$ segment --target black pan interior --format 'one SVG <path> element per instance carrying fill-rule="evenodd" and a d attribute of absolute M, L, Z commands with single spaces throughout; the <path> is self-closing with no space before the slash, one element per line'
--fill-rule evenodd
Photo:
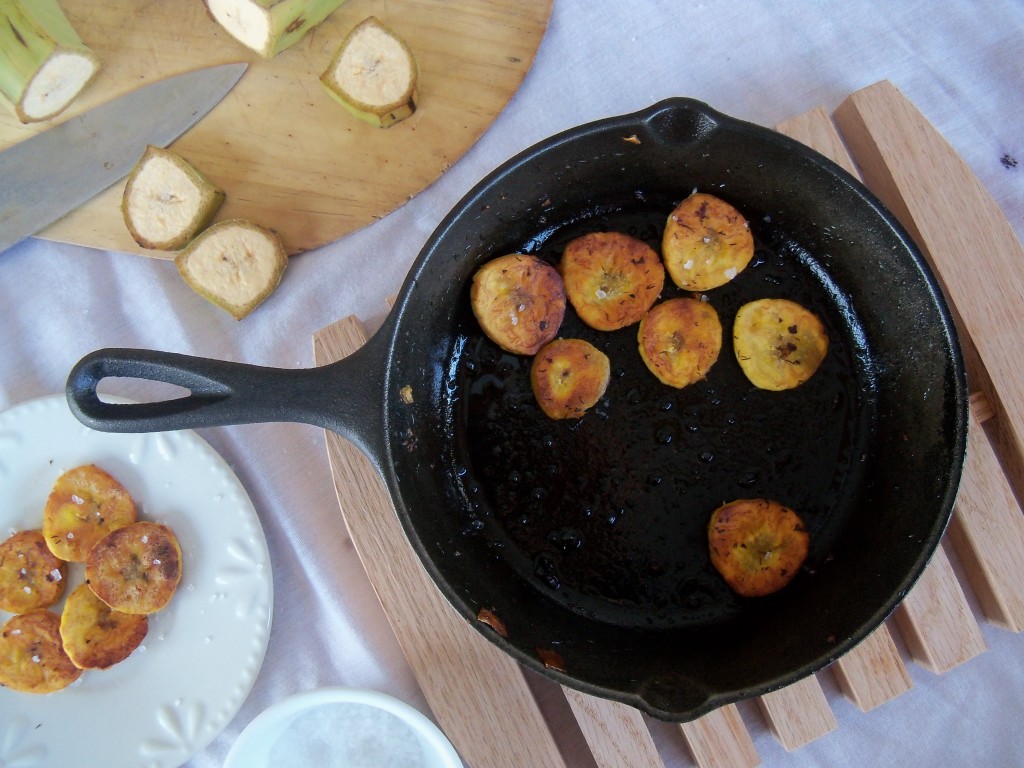
<path fill-rule="evenodd" d="M 730 700 L 777 687 L 821 667 L 877 626 L 918 575 L 945 526 L 962 464 L 966 400 L 963 370 L 949 316 L 933 278 L 907 237 L 867 191 L 820 156 L 767 130 L 734 121 L 689 100 L 672 100 L 639 114 L 582 127 L 538 146 L 498 170 L 466 198 L 427 244 L 399 307 L 387 391 L 391 453 L 385 469 L 411 537 L 447 597 L 469 618 L 485 607 L 505 624 L 507 640 L 481 624 L 482 631 L 527 664 L 575 687 L 629 702 L 663 718 L 686 719 Z M 469 282 L 476 267 L 507 252 L 531 252 L 556 264 L 567 241 L 588 231 L 623 230 L 657 247 L 671 207 L 695 189 L 725 198 L 747 216 L 758 246 L 754 262 L 734 282 L 703 295 L 719 313 L 724 332 L 722 355 L 705 380 L 680 391 L 662 385 L 646 370 L 636 349 L 636 326 L 612 333 L 591 331 L 569 309 L 560 335 L 586 338 L 610 355 L 613 373 L 606 397 L 579 422 L 552 422 L 534 404 L 528 380 L 530 359 L 504 354 L 482 336 L 469 306 Z M 705 532 L 708 518 L 718 504 L 740 497 L 772 497 L 799 511 L 811 531 L 811 553 L 803 573 L 775 597 L 737 599 L 709 565 Z M 816 311 L 828 328 L 831 345 L 824 367 L 803 387 L 783 393 L 761 392 L 747 383 L 731 351 L 732 317 L 743 302 L 762 297 L 790 298 Z M 560 669 L 545 668 L 537 649 L 556 651 Z M 394 395 L 415 381 L 412 403 Z M 683 294 L 668 281 L 662 299 Z"/>

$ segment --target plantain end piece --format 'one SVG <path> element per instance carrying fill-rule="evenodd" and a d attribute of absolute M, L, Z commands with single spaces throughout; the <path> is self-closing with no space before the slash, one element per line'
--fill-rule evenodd
<path fill-rule="evenodd" d="M 210 17 L 238 42 L 266 59 L 270 59 L 303 39 L 306 34 L 343 4 L 346 0 L 204 0 Z"/>
<path fill-rule="evenodd" d="M 579 339 L 557 339 L 545 345 L 535 356 L 530 373 L 531 386 L 537 403 L 548 417 L 555 420 L 580 418 L 605 394 L 610 378 L 610 362 L 607 356 L 587 341 Z"/>
<path fill-rule="evenodd" d="M 330 64 L 319 78 L 330 95 L 357 118 L 379 127 L 388 127 L 412 115 L 416 111 L 418 71 L 416 59 L 406 43 L 391 30 L 371 15 L 356 26 L 343 40 Z"/>
<path fill-rule="evenodd" d="M 664 384 L 681 389 L 704 378 L 718 359 L 722 343 L 722 327 L 716 311 L 709 303 L 698 299 L 682 297 L 669 300 L 654 306 L 641 320 L 638 335 L 639 352 L 648 369 Z"/>
<path fill-rule="evenodd" d="M 827 355 L 829 340 L 826 329 L 818 317 L 798 303 L 783 299 L 764 298 L 745 304 L 738 311 L 734 322 L 733 339 L 734 352 L 741 368 L 751 383 L 759 388 L 772 391 L 780 391 L 797 387 L 812 377 Z"/>
<path fill-rule="evenodd" d="M 727 202 L 708 194 L 694 193 L 679 204 L 669 216 L 663 235 L 662 250 L 666 268 L 672 281 L 683 290 L 706 291 L 728 283 L 747 267 L 754 253 L 754 242 L 748 223 L 739 211 Z"/>
<path fill-rule="evenodd" d="M 0 630 L 0 685 L 16 691 L 41 694 L 54 692 L 65 688 L 81 676 L 82 670 L 75 666 L 64 650 L 60 635 L 60 617 L 48 609 L 37 609 L 29 612 L 13 616 Z"/>
<path fill-rule="evenodd" d="M 240 320 L 249 314 L 267 298 L 278 286 L 289 259 L 278 236 L 272 231 L 243 220 L 230 219 L 215 224 L 201 233 L 176 257 L 175 264 L 186 283 L 200 295 Z"/>

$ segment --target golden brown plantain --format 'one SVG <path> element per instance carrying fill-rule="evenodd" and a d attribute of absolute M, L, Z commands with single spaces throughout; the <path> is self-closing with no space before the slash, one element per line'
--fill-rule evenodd
<path fill-rule="evenodd" d="M 43 515 L 43 534 L 50 551 L 57 557 L 68 562 L 84 562 L 95 543 L 113 530 L 136 521 L 135 503 L 128 491 L 112 476 L 95 465 L 90 464 L 70 469 L 57 479 L 47 501 Z"/>
<path fill-rule="evenodd" d="M 663 287 L 665 274 L 664 268 L 656 252 L 642 241 L 620 232 L 596 232 L 584 235 L 569 242 L 564 249 L 559 268 L 568 299 L 583 322 L 596 330 L 611 331 L 626 327 L 640 321 L 657 299 Z"/>
<path fill-rule="evenodd" d="M 794 388 L 806 382 L 817 370 L 827 354 L 829 343 L 827 332 L 818 317 L 802 306 L 789 300 L 768 298 L 754 301 L 744 305 L 738 310 L 734 323 L 733 338 L 734 353 L 744 373 L 755 386 L 766 390 L 779 391 Z"/>
<path fill-rule="evenodd" d="M 506 351 L 514 354 L 531 355 L 556 336 L 564 317 L 566 299 L 563 281 L 555 268 L 535 256 L 518 254 L 510 254 L 487 262 L 474 274 L 471 290 L 471 303 L 473 311 L 483 331 L 493 342 Z"/>
<path fill-rule="evenodd" d="M 704 378 L 719 357 L 722 341 L 722 328 L 716 310 L 707 302 L 692 298 L 675 298 L 654 306 L 641 321 L 638 336 L 640 355 L 653 374 L 666 385 L 681 388 Z"/>
<path fill-rule="evenodd" d="M 0 629 L 0 684 L 13 690 L 30 693 L 48 693 L 65 688 L 81 676 L 82 671 L 72 663 L 63 648 L 59 632 L 60 618 L 54 613 L 46 609 L 38 609 L 14 616 Z"/>
<path fill-rule="evenodd" d="M 159 523 L 144 521 L 120 528 L 102 539 L 91 551 L 86 562 L 85 577 L 92 591 L 111 608 L 130 614 L 150 614 L 162 609 L 170 600 L 176 590 L 182 574 L 181 550 L 177 538 L 170 528 Z"/>
<path fill-rule="evenodd" d="M 23 613 L 34 609 L 48 607 L 59 600 L 64 591 L 66 575 L 66 564 L 51 553 L 40 530 L 24 530 L 16 533 L 0 544 L 0 610 L 16 613 Z"/>
<path fill-rule="evenodd" d="M 703 291 L 718 287 L 732 280 L 747 267 L 754 253 L 754 245 L 748 222 L 732 205 L 714 196 L 695 192 L 679 204 L 669 216 L 663 235 L 662 253 L 668 273 L 677 286 L 686 290 Z"/>
<path fill-rule="evenodd" d="M 69 595 L 61 615 L 60 632 L 64 649 L 71 661 L 80 669 L 106 669 L 127 658 L 141 643 L 148 631 L 148 619 L 147 615 L 129 614 L 112 609 L 98 597 L 87 584 L 82 583 Z"/>
<path fill-rule="evenodd" d="M 557 339 L 544 346 L 535 356 L 530 373 L 531 386 L 537 402 L 546 415 L 553 419 L 579 418 L 604 395 L 610 379 L 610 363 L 607 356 L 588 342 L 578 339 Z"/>
<path fill-rule="evenodd" d="M 792 510 L 775 501 L 764 499 L 740 499 L 721 506 L 713 513 L 708 528 L 708 534 L 711 562 L 733 590 L 743 596 L 751 597 L 768 595 L 781 589 L 789 583 L 796 574 L 807 556 L 809 537 L 799 516 Z"/>

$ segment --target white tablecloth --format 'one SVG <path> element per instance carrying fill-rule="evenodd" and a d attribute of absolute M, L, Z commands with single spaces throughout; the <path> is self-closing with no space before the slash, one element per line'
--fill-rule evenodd
<path fill-rule="evenodd" d="M 373 330 L 385 316 L 385 299 L 398 292 L 407 269 L 437 223 L 471 186 L 509 156 L 554 132 L 590 120 L 640 109 L 667 96 L 696 97 L 727 113 L 768 126 L 820 105 L 832 110 L 847 93 L 882 79 L 891 80 L 927 116 L 973 169 L 1024 240 L 1024 4 L 1019 0 L 960 2 L 675 2 L 596 2 L 556 0 L 548 31 L 522 88 L 478 143 L 435 183 L 389 216 L 362 231 L 294 259 L 279 290 L 255 315 L 238 323 L 190 292 L 169 262 L 28 239 L 0 257 L 0 408 L 62 390 L 70 367 L 98 346 L 145 347 L 289 368 L 312 365 L 311 334 L 349 313 L 361 316 Z M 325 685 L 368 687 L 393 694 L 426 711 L 427 707 L 341 524 L 321 430 L 302 425 L 270 424 L 204 430 L 203 434 L 238 473 L 254 502 L 269 540 L 274 574 L 274 625 L 262 671 L 242 709 L 219 737 L 187 764 L 193 768 L 218 767 L 240 730 L 266 707 L 293 692 Z M 827 674 L 821 677 L 840 726 L 835 732 L 789 754 L 772 737 L 753 704 L 740 709 L 766 766 L 1012 766 L 1024 764 L 1024 638 L 982 623 L 988 651 L 947 674 L 936 676 L 911 663 L 914 690 L 866 714 L 844 699 Z M 669 768 L 693 764 L 670 726 L 653 725 Z M 568 761 L 574 768 L 593 765 L 573 749 Z M 566 721 L 564 739 L 571 745 L 580 739 Z"/>

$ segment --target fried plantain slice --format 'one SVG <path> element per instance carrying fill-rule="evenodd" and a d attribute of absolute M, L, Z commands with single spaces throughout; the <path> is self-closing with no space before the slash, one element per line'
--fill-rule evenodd
<path fill-rule="evenodd" d="M 723 505 L 713 512 L 708 528 L 708 534 L 711 562 L 732 589 L 742 596 L 753 597 L 771 594 L 785 587 L 796 574 L 807 556 L 809 537 L 799 516 L 792 510 L 778 502 L 766 499 L 739 499 Z"/>
<path fill-rule="evenodd" d="M 48 607 L 58 601 L 64 592 L 67 565 L 50 551 L 40 530 L 24 530 L 15 533 L 0 545 L 0 610 L 16 613 L 23 613 L 34 609 Z"/>
<path fill-rule="evenodd" d="M 59 633 L 60 618 L 48 609 L 37 609 L 29 612 L 13 616 L 0 631 L 0 684 L 13 690 L 30 693 L 49 693 L 65 688 L 81 676 L 82 670 L 74 665 L 64 650 Z"/>
<path fill-rule="evenodd" d="M 162 609 L 170 600 L 176 590 L 182 574 L 181 550 L 176 536 L 168 526 L 143 520 L 113 531 L 96 544 L 86 562 L 85 577 L 92 591 L 111 608 L 128 614 L 150 614 Z"/>
<path fill-rule="evenodd" d="M 705 377 L 718 358 L 722 343 L 722 327 L 716 311 L 708 302 L 686 297 L 671 299 L 653 307 L 641 321 L 638 334 L 640 356 L 653 374 L 666 385 L 681 388 L 700 380 Z"/>
<path fill-rule="evenodd" d="M 87 584 L 83 583 L 72 592 L 65 603 L 60 622 L 60 633 L 64 650 L 75 665 L 82 669 L 106 669 L 127 658 L 142 642 L 148 631 L 148 615 L 130 614 L 112 609 L 98 597 Z"/>
<path fill-rule="evenodd" d="M 730 204 L 709 194 L 694 193 L 680 203 L 669 216 L 663 235 L 662 253 L 667 271 L 675 284 L 684 290 L 703 291 L 718 287 L 732 280 L 747 267 L 754 253 L 754 244 L 747 220 Z"/>
<path fill-rule="evenodd" d="M 733 339 L 734 352 L 741 368 L 751 383 L 762 389 L 776 391 L 794 388 L 806 382 L 817 370 L 827 354 L 829 343 L 827 332 L 819 318 L 801 305 L 785 299 L 765 298 L 743 305 L 738 311 L 734 322 Z"/>
<path fill-rule="evenodd" d="M 89 464 L 70 469 L 58 478 L 48 498 L 43 515 L 43 534 L 50 551 L 57 557 L 68 562 L 83 562 L 94 545 L 110 532 L 136 520 L 135 504 L 129 492 L 112 476 L 95 465 Z"/>
<path fill-rule="evenodd" d="M 586 234 L 571 241 L 565 246 L 559 267 L 568 300 L 584 323 L 597 330 L 610 331 L 626 327 L 640 321 L 657 299 L 664 285 L 665 270 L 656 252 L 644 242 L 620 232 L 596 232 Z"/>
<path fill-rule="evenodd" d="M 579 339 L 557 339 L 547 344 L 537 353 L 532 364 L 530 376 L 532 390 L 539 405 L 546 415 L 553 419 L 579 418 L 603 396 L 608 386 L 610 375 L 610 363 L 607 356 L 587 341 Z"/>
<path fill-rule="evenodd" d="M 555 338 L 564 317 L 566 298 L 563 280 L 554 267 L 532 255 L 510 254 L 485 263 L 474 275 L 471 290 L 471 303 L 473 311 L 484 333 L 501 348 L 514 354 L 534 355 L 543 345 Z"/>

